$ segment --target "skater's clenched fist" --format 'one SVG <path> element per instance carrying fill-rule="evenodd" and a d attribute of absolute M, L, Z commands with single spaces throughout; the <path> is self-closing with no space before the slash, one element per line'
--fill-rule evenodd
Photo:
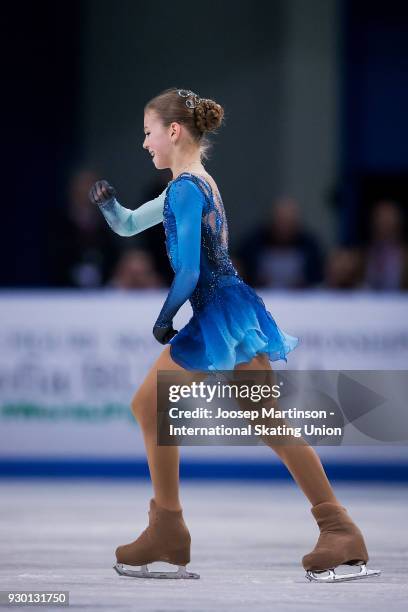
<path fill-rule="evenodd" d="M 165 327 L 160 327 L 155 325 L 153 329 L 153 334 L 156 340 L 162 344 L 167 344 L 179 331 L 174 329 L 172 325 Z"/>
<path fill-rule="evenodd" d="M 89 197 L 90 201 L 94 204 L 101 204 L 107 201 L 116 195 L 116 191 L 114 187 L 109 184 L 107 180 L 101 180 L 94 183 L 89 192 Z"/>

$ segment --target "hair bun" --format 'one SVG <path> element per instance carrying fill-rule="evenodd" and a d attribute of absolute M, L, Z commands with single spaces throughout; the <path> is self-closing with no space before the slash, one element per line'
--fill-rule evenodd
<path fill-rule="evenodd" d="M 198 130 L 203 133 L 216 131 L 221 125 L 224 117 L 224 110 L 221 105 L 210 99 L 201 99 L 201 102 L 196 107 L 194 112 L 195 114 L 195 123 Z"/>

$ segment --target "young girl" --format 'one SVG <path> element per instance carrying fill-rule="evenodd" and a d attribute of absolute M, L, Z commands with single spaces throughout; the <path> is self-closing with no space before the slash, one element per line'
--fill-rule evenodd
<path fill-rule="evenodd" d="M 179 452 L 177 446 L 157 446 L 156 437 L 157 371 L 162 370 L 208 371 L 213 370 L 271 370 L 270 361 L 287 360 L 286 356 L 300 341 L 280 329 L 260 297 L 239 276 L 228 255 L 228 228 L 222 199 L 214 179 L 206 171 L 202 161 L 209 145 L 206 134 L 215 131 L 223 123 L 224 109 L 213 100 L 203 99 L 189 90 L 169 88 L 150 100 L 144 110 L 145 147 L 157 169 L 171 168 L 173 178 L 160 196 L 132 211 L 123 207 L 115 198 L 115 189 L 103 180 L 96 182 L 90 192 L 90 198 L 101 210 L 112 230 L 123 236 L 134 235 L 160 222 L 164 224 L 168 257 L 175 274 L 170 290 L 153 328 L 153 335 L 165 347 L 132 399 L 132 411 L 143 432 L 154 495 L 150 501 L 149 525 L 135 541 L 117 548 L 115 569 L 122 574 L 145 577 L 200 577 L 184 569 L 190 558 L 190 534 L 183 518 L 179 495 Z M 308 445 L 275 445 L 269 444 L 280 457 L 312 505 L 311 511 L 321 531 L 315 550 L 302 558 L 309 579 L 320 579 L 316 572 L 331 570 L 341 564 L 361 565 L 360 577 L 375 573 L 365 567 L 368 555 L 362 534 L 335 496 L 316 452 Z M 194 315 L 178 333 L 173 327 L 173 318 L 186 300 L 190 301 Z M 149 572 L 146 565 L 155 561 L 166 561 L 180 566 L 177 572 Z M 143 566 L 141 571 L 126 570 L 122 565 Z M 330 571 L 329 579 L 345 578 Z"/>

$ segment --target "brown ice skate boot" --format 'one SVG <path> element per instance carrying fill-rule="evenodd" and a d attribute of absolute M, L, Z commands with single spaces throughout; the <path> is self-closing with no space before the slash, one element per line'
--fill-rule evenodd
<path fill-rule="evenodd" d="M 113 567 L 121 575 L 146 578 L 199 578 L 198 574 L 186 571 L 185 567 L 190 561 L 190 553 L 191 537 L 182 515 L 182 510 L 176 511 L 169 510 L 158 506 L 154 499 L 150 499 L 149 525 L 136 540 L 129 544 L 119 546 L 116 550 L 117 563 Z M 148 571 L 147 564 L 160 561 L 178 565 L 178 570 L 169 572 L 163 571 L 158 572 Z M 123 568 L 123 564 L 134 566 L 141 566 L 141 570 L 137 571 Z"/>
<path fill-rule="evenodd" d="M 302 564 L 306 571 L 306 576 L 310 581 L 329 582 L 356 579 L 380 574 L 380 570 L 367 570 L 366 565 L 369 558 L 363 536 L 360 530 L 354 523 L 343 506 L 330 502 L 322 502 L 311 508 L 311 512 L 316 520 L 320 530 L 320 534 L 316 545 L 313 551 L 303 557 Z M 358 565 L 360 571 L 346 574 L 337 574 L 333 569 L 340 565 Z M 319 575 L 324 573 L 329 574 L 325 576 Z"/>

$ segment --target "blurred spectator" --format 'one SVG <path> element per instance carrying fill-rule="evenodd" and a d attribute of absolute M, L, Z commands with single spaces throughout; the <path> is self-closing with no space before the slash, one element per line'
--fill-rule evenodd
<path fill-rule="evenodd" d="M 124 289 L 141 289 L 162 287 L 165 285 L 164 281 L 156 271 L 153 260 L 149 253 L 141 249 L 132 248 L 125 251 L 119 260 L 116 266 L 112 277 L 108 284 L 109 287 Z"/>
<path fill-rule="evenodd" d="M 404 233 L 402 211 L 396 202 L 389 200 L 379 200 L 373 209 L 370 221 L 370 235 L 369 242 L 365 249 L 365 286 L 372 289 L 385 291 L 392 290 L 408 290 L 408 249 L 403 237 Z"/>
<path fill-rule="evenodd" d="M 362 288 L 363 271 L 362 258 L 361 252 L 357 249 L 342 247 L 336 247 L 330 251 L 325 267 L 325 287 L 332 289 L 353 289 Z"/>
<path fill-rule="evenodd" d="M 120 245 L 118 238 L 108 226 L 99 209 L 89 201 L 88 194 L 90 187 L 100 177 L 90 170 L 84 169 L 74 173 L 69 182 L 67 190 L 67 198 L 63 205 L 55 208 L 49 219 L 48 242 L 50 268 L 49 273 L 51 286 L 60 287 L 71 287 L 90 288 L 102 286 L 108 278 L 112 267 L 118 257 Z"/>
<path fill-rule="evenodd" d="M 244 271 L 243 277 L 251 284 L 259 287 L 282 288 L 304 288 L 316 285 L 323 280 L 323 254 L 316 238 L 302 226 L 301 216 L 299 206 L 295 198 L 285 197 L 278 200 L 272 208 L 265 225 L 258 226 L 243 242 L 236 252 L 240 269 Z"/>

